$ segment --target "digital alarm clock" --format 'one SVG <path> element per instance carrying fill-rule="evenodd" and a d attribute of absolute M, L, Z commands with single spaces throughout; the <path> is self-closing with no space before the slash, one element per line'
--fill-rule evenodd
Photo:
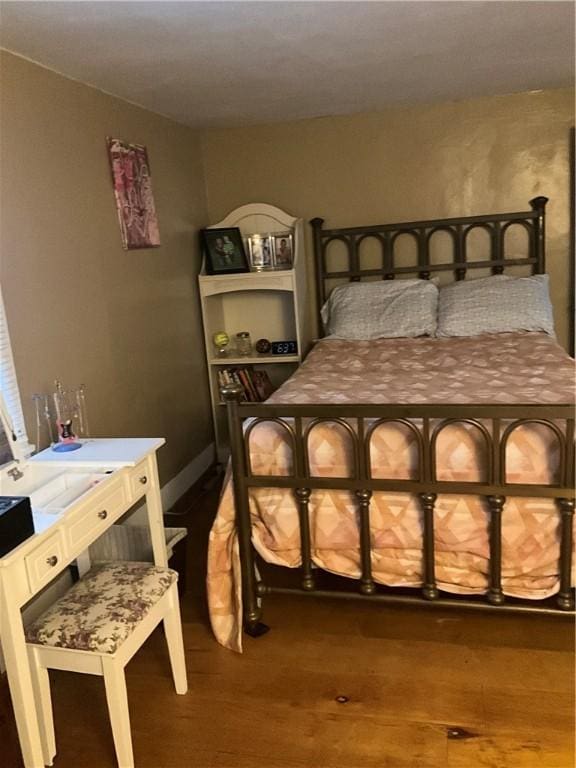
<path fill-rule="evenodd" d="M 296 340 L 286 340 L 284 341 L 275 341 L 271 342 L 271 355 L 295 355 L 298 353 L 297 344 Z"/>

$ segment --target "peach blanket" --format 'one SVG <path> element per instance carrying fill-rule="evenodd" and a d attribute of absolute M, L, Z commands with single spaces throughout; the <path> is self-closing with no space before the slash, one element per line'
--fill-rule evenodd
<path fill-rule="evenodd" d="M 429 338 L 358 341 L 325 340 L 318 342 L 300 368 L 268 401 L 278 403 L 483 403 L 556 404 L 573 402 L 574 363 L 550 336 L 531 332 L 469 338 Z M 558 592 L 558 513 L 551 499 L 509 497 L 503 512 L 503 590 L 508 595 L 537 600 Z M 480 496 L 440 494 L 435 507 L 436 576 L 440 590 L 463 594 L 483 593 L 487 587 L 489 542 L 487 509 Z M 417 499 L 409 493 L 375 492 L 370 505 L 373 580 L 391 586 L 420 586 L 422 576 L 422 515 Z M 210 537 L 207 582 L 211 623 L 219 643 L 240 652 L 242 637 L 240 576 L 231 480 L 228 475 Z M 355 501 L 349 492 L 324 490 L 311 493 L 310 512 L 313 563 L 340 576 L 360 577 L 359 537 Z M 291 489 L 261 488 L 250 490 L 254 546 L 265 561 L 290 567 L 300 566 L 298 510 Z M 537 424 L 514 430 L 507 448 L 508 481 L 549 483 L 558 463 L 550 430 Z M 483 471 L 477 430 L 456 424 L 442 431 L 437 445 L 437 473 L 440 480 L 481 480 Z M 405 426 L 388 424 L 378 427 L 370 444 L 373 477 L 410 478 L 416 463 L 415 437 Z M 312 475 L 343 477 L 350 476 L 350 445 L 341 426 L 323 423 L 310 432 L 309 456 Z M 292 459 L 285 431 L 272 423 L 258 425 L 251 434 L 250 455 L 255 474 L 289 474 Z"/>

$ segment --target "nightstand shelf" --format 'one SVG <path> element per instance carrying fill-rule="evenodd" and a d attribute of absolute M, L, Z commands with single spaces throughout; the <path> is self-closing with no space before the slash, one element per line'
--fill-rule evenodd
<path fill-rule="evenodd" d="M 299 363 L 301 360 L 300 355 L 260 355 L 248 357 L 240 357 L 214 358 L 208 362 L 210 365 L 217 366 L 252 365 L 286 363 Z"/>
<path fill-rule="evenodd" d="M 217 228 L 239 227 L 244 238 L 249 235 L 293 231 L 293 269 L 214 275 L 207 275 L 204 266 L 199 277 L 199 284 L 212 408 L 218 459 L 225 462 L 229 452 L 225 410 L 222 406 L 217 372 L 225 368 L 242 368 L 263 366 L 275 389 L 290 376 L 303 359 L 310 345 L 312 337 L 306 323 L 306 266 L 304 254 L 304 220 L 295 218 L 273 206 L 265 204 L 250 204 L 234 210 L 223 220 L 212 226 Z M 260 338 L 276 341 L 294 340 L 297 344 L 297 354 L 281 355 L 259 354 L 239 356 L 234 353 L 235 334 L 244 331 L 249 331 L 253 345 Z M 212 335 L 222 330 L 230 336 L 229 357 L 216 357 Z"/>

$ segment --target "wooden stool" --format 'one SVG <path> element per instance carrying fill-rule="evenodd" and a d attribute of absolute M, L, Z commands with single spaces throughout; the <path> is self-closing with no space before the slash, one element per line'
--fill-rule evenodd
<path fill-rule="evenodd" d="M 163 620 L 176 693 L 186 694 L 187 682 L 177 588 L 177 572 L 143 563 L 116 562 L 94 567 L 61 598 L 27 628 L 26 635 L 32 678 L 35 693 L 45 764 L 52 765 L 56 750 L 48 669 L 53 668 L 103 676 L 110 719 L 119 768 L 132 768 L 134 763 L 124 667 L 160 622 Z"/>

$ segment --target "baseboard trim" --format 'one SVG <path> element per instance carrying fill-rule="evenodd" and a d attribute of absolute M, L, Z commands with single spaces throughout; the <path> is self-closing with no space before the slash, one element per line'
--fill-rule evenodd
<path fill-rule="evenodd" d="M 215 463 L 215 443 L 210 443 L 207 447 L 174 477 L 163 486 L 161 490 L 162 504 L 165 512 L 173 508 L 176 504 L 207 471 Z"/>

